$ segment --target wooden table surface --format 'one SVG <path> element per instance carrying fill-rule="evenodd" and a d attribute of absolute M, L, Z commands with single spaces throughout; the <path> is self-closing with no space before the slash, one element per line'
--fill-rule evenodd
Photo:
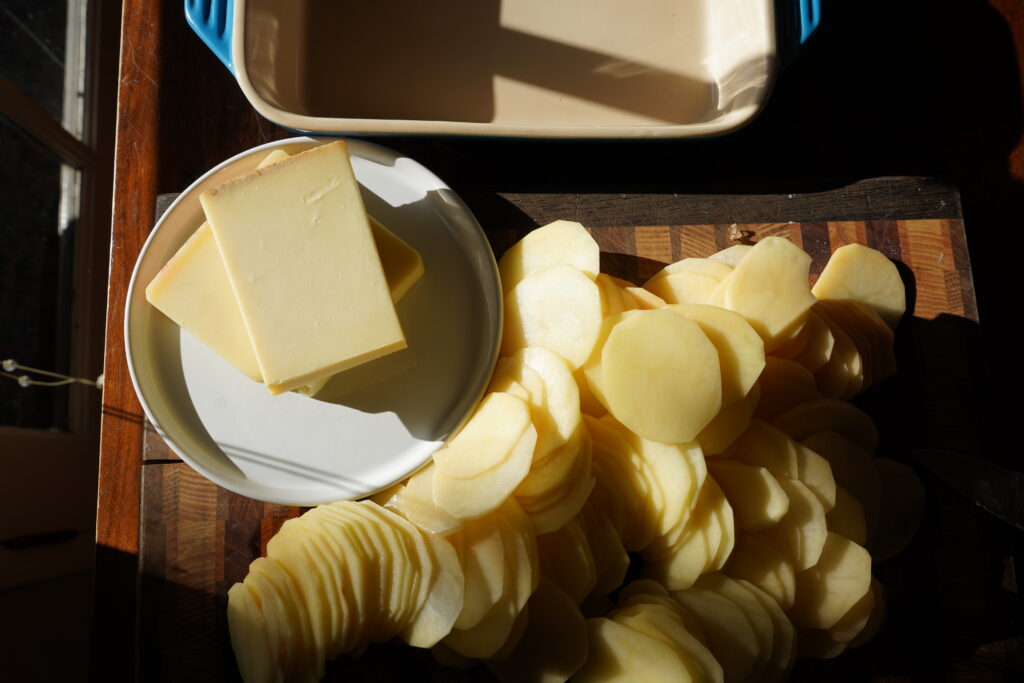
<path fill-rule="evenodd" d="M 1012 386 L 1021 378 L 1003 274 L 1014 270 L 1015 249 L 1005 247 L 1024 217 L 1024 163 L 1021 65 L 1024 58 L 1024 9 L 1016 2 L 908 1 L 895 8 L 882 0 L 867 0 L 832 9 L 822 30 L 781 76 L 766 111 L 748 128 L 724 138 L 702 141 L 579 142 L 389 138 L 380 142 L 410 155 L 441 176 L 464 198 L 488 230 L 520 230 L 553 217 L 579 218 L 593 227 L 757 224 L 796 221 L 822 225 L 825 221 L 964 220 L 979 307 L 962 308 L 952 321 L 931 324 L 955 328 L 963 358 L 952 359 L 946 390 L 971 411 L 954 429 L 958 448 L 1012 463 L 1014 403 L 993 399 L 987 372 Z M 158 194 L 179 191 L 217 162 L 252 146 L 291 134 L 254 114 L 233 79 L 185 25 L 180 1 L 124 0 L 124 12 L 97 527 L 97 574 L 93 670 L 96 680 L 146 679 L 138 653 L 156 636 L 138 598 L 144 583 L 174 579 L 146 574 L 140 552 L 143 481 L 186 467 L 172 460 L 143 456 L 148 432 L 125 365 L 122 327 L 125 295 L 133 264 L 154 222 Z M 862 667 L 832 674 L 852 681 L 872 673 L 901 679 L 1020 680 L 1022 626 L 1013 562 L 1020 537 L 926 478 L 934 504 L 921 541 L 931 548 L 893 569 L 900 585 L 911 587 L 929 559 L 955 563 L 957 595 L 936 594 L 936 584 L 910 590 L 896 632 L 909 637 L 916 614 L 933 623 L 925 632 L 940 637 L 933 649 L 914 647 L 901 657 L 899 640 L 888 639 L 876 656 L 889 666 Z M 170 678 L 188 679 L 184 670 L 174 674 L 175 652 L 164 651 Z M 866 180 L 897 175 L 940 177 L 944 180 Z M 899 419 L 885 420 L 899 434 Z"/>

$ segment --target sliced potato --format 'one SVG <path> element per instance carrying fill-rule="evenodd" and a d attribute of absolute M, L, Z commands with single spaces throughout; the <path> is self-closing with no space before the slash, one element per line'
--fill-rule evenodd
<path fill-rule="evenodd" d="M 555 265 L 528 275 L 509 292 L 505 300 L 505 320 L 501 350 L 503 355 L 511 355 L 519 349 L 539 346 L 558 353 L 575 369 L 582 365 L 590 354 L 597 339 L 603 317 L 600 291 L 596 283 L 572 265 Z"/>
<path fill-rule="evenodd" d="M 572 265 L 593 279 L 599 273 L 600 253 L 597 243 L 580 223 L 569 221 L 559 220 L 533 230 L 506 251 L 498 263 L 503 292 L 506 294 L 522 280 L 533 273 L 555 265 Z"/>
<path fill-rule="evenodd" d="M 497 466 L 469 479 L 448 477 L 435 466 L 433 477 L 433 498 L 438 507 L 457 519 L 468 520 L 480 517 L 498 508 L 513 492 L 529 472 L 537 439 L 537 433 L 531 422 L 506 458 Z"/>
<path fill-rule="evenodd" d="M 836 504 L 826 515 L 826 523 L 828 530 L 843 535 L 859 545 L 867 547 L 867 526 L 863 506 L 855 497 L 840 486 L 836 488 Z"/>
<path fill-rule="evenodd" d="M 814 375 L 801 364 L 795 361 L 770 357 L 766 358 L 765 367 L 757 382 L 761 390 L 761 396 L 754 411 L 754 416 L 762 420 L 770 421 L 782 413 L 802 403 L 813 401 L 822 398 L 816 384 Z"/>
<path fill-rule="evenodd" d="M 822 431 L 808 436 L 803 440 L 803 444 L 823 457 L 829 462 L 835 481 L 852 495 L 860 504 L 863 509 L 866 537 L 865 547 L 872 548 L 881 512 L 882 498 L 882 483 L 873 457 L 862 447 L 834 431 Z"/>
<path fill-rule="evenodd" d="M 487 661 L 487 667 L 501 682 L 516 683 L 523 681 L 535 681 L 539 683 L 561 683 L 569 679 L 586 662 L 588 650 L 587 625 L 579 609 L 569 596 L 550 580 L 543 578 L 523 612 L 529 614 L 524 631 L 516 646 L 503 659 Z"/>
<path fill-rule="evenodd" d="M 664 310 L 631 312 L 613 327 L 601 352 L 601 384 L 610 413 L 637 434 L 650 440 L 668 443 L 690 442 L 714 418 L 721 406 L 721 377 L 717 351 L 697 324 L 677 314 Z"/>
<path fill-rule="evenodd" d="M 606 682 L 620 681 L 627 683 L 638 681 L 692 681 L 682 657 L 677 649 L 661 640 L 606 618 L 587 619 L 589 655 L 586 662 L 576 673 L 572 680 L 583 683 L 599 681 Z"/>
<path fill-rule="evenodd" d="M 811 292 L 819 299 L 853 299 L 869 305 L 888 323 L 891 328 L 895 328 L 906 309 L 905 288 L 895 264 L 879 251 L 860 244 L 847 244 L 834 251 Z"/>
<path fill-rule="evenodd" d="M 773 424 L 799 442 L 812 434 L 823 431 L 833 431 L 858 444 L 870 454 L 874 454 L 878 441 L 878 432 L 871 418 L 860 409 L 847 402 L 829 399 L 822 399 L 818 401 L 801 404 L 774 419 Z"/>
<path fill-rule="evenodd" d="M 541 575 L 550 579 L 570 596 L 576 605 L 580 604 L 596 585 L 597 573 L 594 557 L 586 534 L 581 526 L 578 517 L 570 520 L 558 530 L 537 536 L 537 542 Z"/>
<path fill-rule="evenodd" d="M 525 400 L 506 393 L 490 393 L 482 400 L 474 414 L 460 431 L 446 445 L 434 453 L 433 460 L 438 473 L 454 479 L 472 479 L 498 467 L 507 460 L 532 423 L 529 408 Z"/>
<path fill-rule="evenodd" d="M 722 666 L 725 681 L 743 681 L 756 679 L 758 663 L 762 660 L 761 645 L 756 631 L 744 611 L 731 600 L 711 590 L 694 587 L 687 590 L 673 591 L 672 596 L 697 618 L 708 641 L 708 647 Z"/>
<path fill-rule="evenodd" d="M 737 440 L 728 453 L 732 459 L 750 465 L 764 467 L 775 477 L 798 478 L 799 466 L 795 443 L 786 433 L 769 423 L 754 418 L 748 428 Z"/>
<path fill-rule="evenodd" d="M 811 567 L 818 562 L 828 534 L 824 507 L 816 495 L 800 481 L 783 477 L 777 480 L 789 499 L 789 508 L 785 517 L 778 523 L 758 533 L 785 553 L 792 562 L 796 573 Z"/>
<path fill-rule="evenodd" d="M 829 532 L 818 562 L 812 567 L 796 574 L 796 599 L 788 614 L 798 628 L 813 629 L 828 629 L 835 625 L 869 590 L 871 579 L 871 557 L 865 549 L 842 536 L 833 532 Z"/>
<path fill-rule="evenodd" d="M 741 533 L 758 531 L 779 522 L 786 514 L 789 508 L 789 499 L 783 488 L 767 469 L 730 460 L 714 460 L 708 463 L 708 470 L 722 488 L 734 511 L 737 531 Z"/>
<path fill-rule="evenodd" d="M 807 318 L 808 312 L 815 301 L 808 282 L 811 257 L 783 237 L 767 237 L 759 242 L 748 252 L 730 275 L 721 282 L 724 307 L 742 314 L 764 340 L 766 352 L 773 351 L 797 334 Z"/>
<path fill-rule="evenodd" d="M 784 610 L 788 610 L 793 604 L 795 597 L 795 573 L 793 564 L 788 555 L 761 534 L 742 534 L 737 537 L 735 547 L 723 571 L 733 578 L 746 580 L 769 595 Z"/>
<path fill-rule="evenodd" d="M 750 251 L 754 245 L 740 244 L 736 244 L 713 254 L 708 258 L 720 261 L 735 268 Z"/>
<path fill-rule="evenodd" d="M 747 396 L 723 408 L 699 433 L 695 441 L 700 444 L 705 455 L 712 456 L 720 455 L 726 452 L 749 427 L 756 408 L 760 401 L 761 395 L 759 384 L 755 384 Z"/>
<path fill-rule="evenodd" d="M 697 304 L 675 304 L 665 308 L 674 311 L 697 323 L 716 349 L 719 358 L 722 382 L 721 405 L 727 406 L 747 396 L 758 379 L 765 366 L 764 344 L 760 336 L 742 316 L 735 312 L 713 306 Z"/>
<path fill-rule="evenodd" d="M 874 561 L 880 562 L 890 558 L 902 551 L 911 541 L 924 517 L 925 509 L 925 489 L 914 471 L 905 465 L 887 458 L 875 458 L 874 462 L 881 481 L 881 508 L 874 549 Z"/>

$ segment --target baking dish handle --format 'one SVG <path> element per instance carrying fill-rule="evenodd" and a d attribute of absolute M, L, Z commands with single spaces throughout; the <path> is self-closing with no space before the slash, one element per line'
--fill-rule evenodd
<path fill-rule="evenodd" d="M 233 8 L 234 0 L 184 0 L 185 15 L 187 23 L 228 69 L 234 73 L 232 58 Z"/>
<path fill-rule="evenodd" d="M 821 5 L 825 4 L 828 0 L 777 0 L 775 5 L 776 9 L 776 26 L 778 55 L 780 63 L 784 68 L 792 60 L 800 49 L 816 30 L 819 26 L 821 19 Z"/>

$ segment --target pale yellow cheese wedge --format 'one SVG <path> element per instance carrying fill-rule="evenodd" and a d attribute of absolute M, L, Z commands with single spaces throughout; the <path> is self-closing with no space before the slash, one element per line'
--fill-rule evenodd
<path fill-rule="evenodd" d="M 254 381 L 262 381 L 257 361 L 209 224 L 205 221 L 167 263 L 148 285 L 146 291 L 147 300 L 162 312 Z M 418 252 L 371 217 L 368 217 L 393 300 L 399 301 L 424 272 L 422 259 Z M 284 150 L 274 150 L 259 164 L 260 169 L 289 157 Z M 298 390 L 312 396 L 323 386 L 324 381 Z"/>
<path fill-rule="evenodd" d="M 598 245 L 582 225 L 578 222 L 559 220 L 533 230 L 506 251 L 498 263 L 503 292 L 506 296 L 521 280 L 536 272 L 553 265 L 572 265 L 593 280 L 600 270 L 600 253 Z"/>
<path fill-rule="evenodd" d="M 847 244 L 834 251 L 812 290 L 815 297 L 822 299 L 854 299 L 870 306 L 894 329 L 906 310 L 905 288 L 895 264 L 879 251 L 860 244 Z"/>
<path fill-rule="evenodd" d="M 305 152 L 203 193 L 200 199 L 216 240 L 268 391 L 275 393 L 289 390 L 406 347 L 406 342 L 390 294 L 344 143 L 339 141 Z"/>

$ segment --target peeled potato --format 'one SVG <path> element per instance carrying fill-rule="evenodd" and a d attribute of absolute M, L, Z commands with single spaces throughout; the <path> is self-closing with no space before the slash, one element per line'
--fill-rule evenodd
<path fill-rule="evenodd" d="M 721 282 L 724 307 L 743 315 L 764 340 L 766 353 L 787 342 L 802 326 L 815 299 L 811 293 L 808 279 L 811 257 L 783 237 L 767 237 L 759 242 L 751 249 L 728 277 Z"/>
<path fill-rule="evenodd" d="M 871 306 L 891 327 L 895 328 L 906 309 L 905 289 L 895 264 L 880 252 L 860 244 L 847 244 L 834 251 L 812 290 L 815 297 L 822 299 L 853 299 Z"/>
<path fill-rule="evenodd" d="M 913 470 L 901 463 L 885 458 L 875 458 L 874 462 L 881 480 L 881 508 L 874 550 L 874 560 L 878 562 L 886 560 L 898 553 L 909 544 L 922 520 L 925 512 L 925 491 L 922 483 Z"/>
<path fill-rule="evenodd" d="M 740 244 L 736 244 L 713 254 L 708 258 L 720 261 L 735 268 L 740 262 L 749 252 L 753 247 L 753 245 Z"/>
<path fill-rule="evenodd" d="M 540 683 L 561 683 L 567 680 L 583 665 L 587 658 L 588 646 L 586 622 L 575 603 L 553 582 L 542 578 L 527 607 L 529 617 L 525 629 L 516 646 L 502 659 L 488 662 L 487 666 L 500 682 L 515 683 L 522 681 L 536 681 Z"/>
<path fill-rule="evenodd" d="M 785 491 L 775 478 L 764 468 L 729 460 L 714 460 L 708 463 L 709 471 L 721 487 L 734 510 L 736 529 L 740 532 L 752 532 L 761 530 L 779 522 L 786 514 L 789 508 L 789 498 Z"/>
<path fill-rule="evenodd" d="M 553 265 L 572 265 L 593 279 L 599 273 L 600 257 L 599 247 L 582 225 L 576 222 L 559 220 L 532 231 L 505 252 L 498 264 L 503 291 L 506 294 L 523 279 L 533 273 Z"/>
<path fill-rule="evenodd" d="M 501 350 L 503 355 L 510 355 L 520 348 L 540 346 L 557 353 L 568 361 L 572 369 L 578 368 L 589 356 L 597 339 L 603 317 L 601 295 L 598 285 L 578 269 L 569 265 L 555 265 L 528 275 L 509 292 L 505 300 L 505 321 Z"/>
<path fill-rule="evenodd" d="M 439 473 L 457 479 L 471 479 L 497 467 L 504 462 L 532 423 L 528 405 L 523 399 L 504 393 L 491 393 L 485 397 L 471 418 L 453 439 L 434 454 L 434 462 Z"/>
<path fill-rule="evenodd" d="M 794 566 L 787 553 L 776 547 L 772 541 L 761 534 L 743 534 L 737 537 L 735 548 L 722 572 L 733 578 L 746 580 L 769 595 L 783 610 L 788 610 L 794 602 L 796 589 Z"/>
<path fill-rule="evenodd" d="M 449 477 L 435 467 L 433 482 L 433 498 L 438 507 L 454 517 L 465 520 L 474 519 L 497 509 L 512 493 L 528 474 L 537 438 L 536 429 L 530 423 L 504 460 L 497 466 L 469 479 Z"/>
<path fill-rule="evenodd" d="M 667 303 L 672 304 L 703 304 L 708 302 L 712 292 L 716 289 L 720 280 L 707 274 L 691 271 L 680 271 L 655 278 L 645 283 L 644 288 Z"/>
<path fill-rule="evenodd" d="M 818 562 L 815 566 L 796 574 L 796 599 L 788 614 L 797 627 L 810 629 L 828 629 L 835 625 L 869 590 L 871 579 L 871 557 L 865 549 L 840 535 L 830 531 Z"/>
<path fill-rule="evenodd" d="M 717 413 L 721 405 L 721 377 L 717 351 L 697 324 L 671 311 L 633 311 L 614 326 L 603 347 L 601 357 L 601 381 L 609 412 L 638 435 L 651 440 L 672 443 L 692 441 Z"/>

